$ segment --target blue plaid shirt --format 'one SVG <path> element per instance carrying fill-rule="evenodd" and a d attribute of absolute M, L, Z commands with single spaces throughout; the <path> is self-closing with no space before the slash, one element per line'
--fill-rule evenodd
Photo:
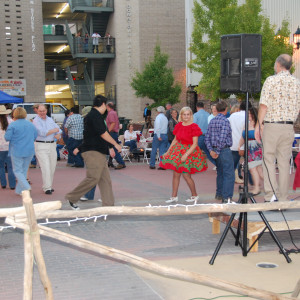
<path fill-rule="evenodd" d="M 72 114 L 74 115 L 69 116 L 64 127 L 68 129 L 68 137 L 73 138 L 77 140 L 79 140 L 83 139 L 83 119 L 81 115 L 77 114 Z"/>
<path fill-rule="evenodd" d="M 208 129 L 205 136 L 205 143 L 209 151 L 214 151 L 219 155 L 221 150 L 227 147 L 231 147 L 232 145 L 232 133 L 230 123 L 226 116 L 220 113 L 216 116 L 216 117 L 211 120 L 208 126 Z"/>

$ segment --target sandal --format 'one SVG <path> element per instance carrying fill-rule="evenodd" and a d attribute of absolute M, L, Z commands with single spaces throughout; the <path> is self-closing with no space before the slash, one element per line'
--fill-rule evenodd
<path fill-rule="evenodd" d="M 178 197 L 171 197 L 170 199 L 165 201 L 167 203 L 171 203 L 178 202 Z"/>
<path fill-rule="evenodd" d="M 189 202 L 194 202 L 194 204 L 197 204 L 197 202 L 199 199 L 199 197 L 197 196 L 190 196 L 192 197 L 184 201 Z"/>

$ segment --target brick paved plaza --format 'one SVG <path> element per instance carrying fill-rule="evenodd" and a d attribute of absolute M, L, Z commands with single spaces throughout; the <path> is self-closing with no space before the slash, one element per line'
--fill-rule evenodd
<path fill-rule="evenodd" d="M 247 257 L 243 257 L 240 248 L 234 246 L 234 240 L 231 234 L 227 236 L 213 266 L 208 263 L 221 235 L 211 235 L 211 227 L 207 215 L 157 217 L 109 216 L 106 221 L 102 220 L 72 223 L 70 227 L 66 224 L 47 225 L 51 227 L 103 245 L 115 248 L 169 266 L 177 267 L 241 283 L 279 293 L 292 291 L 299 277 L 300 258 L 295 254 L 291 254 L 292 263 L 287 263 L 268 233 L 264 234 L 260 241 L 258 253 L 250 253 Z M 228 295 L 233 294 L 211 288 L 170 279 L 139 270 L 121 262 L 67 245 L 49 238 L 42 237 L 41 242 L 48 273 L 52 284 L 55 299 L 105 299 L 187 299 Z M 111 174 L 117 206 L 123 205 L 128 206 L 163 205 L 170 194 L 172 173 L 168 171 L 150 170 L 146 164 L 141 163 L 127 164 L 127 168 L 122 170 L 111 170 Z M 0 300 L 21 299 L 23 294 L 23 231 L 15 229 L 4 229 L 0 234 L 1 272 L 0 277 Z M 55 200 L 63 200 L 63 209 L 70 209 L 64 200 L 64 194 L 84 177 L 85 169 L 65 168 L 65 161 L 59 161 L 56 172 L 54 186 L 55 192 L 49 196 L 43 194 L 41 187 L 41 174 L 39 169 L 30 169 L 30 179 L 32 183 L 32 196 L 34 203 Z M 200 196 L 200 203 L 213 203 L 215 185 L 215 172 L 210 164 L 208 171 L 194 176 Z M 21 199 L 10 190 L 1 190 L 1 207 L 21 206 Z M 33 299 L 45 299 L 36 265 L 34 269 Z M 292 247 L 288 232 L 279 232 L 277 235 L 284 247 L 288 249 Z M 255 264 L 262 261 L 270 261 L 280 265 L 277 269 L 258 269 Z M 97 188 L 95 201 L 79 203 L 81 209 L 101 206 L 97 200 L 100 195 Z M 179 197 L 182 204 L 189 195 L 185 182 L 181 181 Z M 299 246 L 300 242 L 300 232 L 293 231 L 294 242 Z M 291 192 L 291 199 L 300 194 Z M 256 201 L 263 201 L 262 195 Z M 239 197 L 236 191 L 235 198 Z M 4 224 L 0 219 L 0 225 Z M 236 299 L 233 295 L 230 299 Z"/>

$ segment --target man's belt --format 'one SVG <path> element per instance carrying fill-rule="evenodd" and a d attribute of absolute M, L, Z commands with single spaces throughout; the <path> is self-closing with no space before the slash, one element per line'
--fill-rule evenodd
<path fill-rule="evenodd" d="M 270 123 L 279 124 L 288 124 L 292 125 L 295 123 L 292 121 L 274 121 L 272 122 L 268 121 L 264 121 L 264 123 L 268 123 L 272 124 Z"/>
<path fill-rule="evenodd" d="M 36 140 L 35 142 L 44 143 L 54 143 L 54 141 L 40 141 Z"/>

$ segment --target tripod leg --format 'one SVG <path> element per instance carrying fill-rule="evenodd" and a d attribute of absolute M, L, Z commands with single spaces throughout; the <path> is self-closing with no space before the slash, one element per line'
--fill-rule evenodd
<path fill-rule="evenodd" d="M 243 217 L 243 213 L 241 213 L 240 212 L 238 225 L 236 237 L 235 246 L 238 246 L 239 242 L 240 232 L 242 227 Z"/>
<path fill-rule="evenodd" d="M 244 215 L 243 233 L 243 235 L 242 250 L 243 256 L 247 256 L 247 233 L 248 231 L 247 227 L 248 223 L 247 216 L 247 212 L 245 212 Z"/>
<path fill-rule="evenodd" d="M 213 265 L 215 259 L 217 255 L 228 232 L 231 227 L 231 224 L 235 217 L 236 213 L 233 213 L 230 218 L 228 223 L 220 239 L 216 248 L 210 261 L 209 260 L 209 264 Z"/>
<path fill-rule="evenodd" d="M 286 259 L 286 260 L 289 264 L 291 261 L 290 257 L 289 257 L 275 233 L 267 220 L 263 212 L 259 211 L 258 212 L 261 218 L 265 224 L 268 229 L 271 236 Z M 255 199 L 252 197 L 250 197 L 250 200 L 253 202 L 251 203 L 256 203 Z"/>

